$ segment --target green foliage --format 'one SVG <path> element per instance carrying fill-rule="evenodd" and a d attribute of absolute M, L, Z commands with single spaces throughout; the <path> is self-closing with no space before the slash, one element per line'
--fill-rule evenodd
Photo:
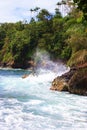
<path fill-rule="evenodd" d="M 85 49 L 81 50 L 80 50 L 75 53 L 73 53 L 73 54 L 69 60 L 67 64 L 70 66 L 75 66 L 81 64 L 87 63 L 87 50 Z"/>
<path fill-rule="evenodd" d="M 73 27 L 68 29 L 67 32 L 69 34 L 69 38 L 66 40 L 69 45 L 72 49 L 72 52 L 75 53 L 77 51 L 87 48 L 87 33 L 85 31 L 85 27 L 81 24 L 78 26 L 77 24 L 73 26 Z"/>
<path fill-rule="evenodd" d="M 27 57 L 29 49 L 29 44 L 30 40 L 28 36 L 26 35 L 25 31 L 21 31 L 23 32 L 17 32 L 15 35 L 15 36 L 10 45 L 10 49 L 15 62 L 19 62 L 20 60 L 21 63 L 27 60 L 28 56 Z"/>
<path fill-rule="evenodd" d="M 42 9 L 37 16 L 39 22 L 40 21 L 47 21 L 51 19 L 52 19 L 52 14 L 49 13 L 48 10 L 44 9 Z"/>
<path fill-rule="evenodd" d="M 72 57 L 78 56 L 79 52 L 81 52 L 86 49 L 87 49 L 87 21 L 84 20 L 84 15 L 82 11 L 79 11 L 76 7 L 72 9 L 72 10 L 68 15 L 63 18 L 61 15 L 61 12 L 60 14 L 59 9 L 56 9 L 54 16 L 47 10 L 45 9 L 40 10 L 40 11 L 36 17 L 37 17 L 37 21 L 36 22 L 34 18 L 31 19 L 30 23 L 25 23 L 20 21 L 16 23 L 5 23 L 0 26 L 0 63 L 14 64 L 18 67 L 25 65 L 26 62 L 27 64 L 29 60 L 32 59 L 33 55 L 37 49 L 38 48 L 44 51 L 44 50 L 50 53 L 50 54 L 53 59 L 57 59 L 59 58 L 65 60 L 69 60 L 70 65 L 74 63 L 73 62 L 75 63 L 76 60 L 77 59 Z M 35 9 L 30 11 L 37 11 L 40 9 L 38 8 Z"/>
<path fill-rule="evenodd" d="M 85 0 L 73 0 L 77 5 L 79 10 L 80 9 L 82 11 L 83 11 L 85 19 L 87 20 L 87 1 Z"/>
<path fill-rule="evenodd" d="M 2 29 L 0 29 L 0 50 L 1 50 L 4 44 L 4 39 L 6 36 L 6 34 L 4 30 Z"/>
<path fill-rule="evenodd" d="M 58 8 L 56 8 L 55 11 L 55 16 L 53 17 L 58 18 L 62 18 L 62 16 Z"/>
<path fill-rule="evenodd" d="M 24 24 L 20 21 L 16 23 L 15 26 L 15 27 L 17 31 L 21 31 L 24 30 Z"/>
<path fill-rule="evenodd" d="M 64 47 L 64 48 L 61 54 L 61 58 L 65 60 L 68 60 L 70 58 L 72 51 L 70 47 L 68 46 Z"/>

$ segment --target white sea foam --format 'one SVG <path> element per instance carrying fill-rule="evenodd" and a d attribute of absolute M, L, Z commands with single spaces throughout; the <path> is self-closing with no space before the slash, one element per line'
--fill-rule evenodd
<path fill-rule="evenodd" d="M 8 70 L 3 70 L 0 75 L 0 125 L 0 130 L 13 130 L 11 129 L 20 130 L 72 130 L 83 129 L 85 130 L 87 127 L 87 108 L 86 104 L 87 100 L 87 97 L 82 97 L 75 95 L 63 92 L 57 92 L 51 91 L 49 90 L 52 80 L 57 76 L 62 74 L 63 73 L 68 71 L 69 69 L 65 66 L 60 63 L 56 63 L 56 65 L 53 63 L 56 69 L 55 70 L 51 68 L 47 69 L 46 67 L 37 68 L 37 70 L 35 74 L 31 74 L 26 78 L 23 79 L 22 76 L 23 72 L 21 75 L 18 75 L 18 71 L 16 71 L 12 70 L 10 75 L 10 72 L 8 77 L 7 75 L 9 71 Z M 3 71 L 4 71 L 4 75 L 3 76 Z M 22 70 L 20 71 L 19 69 L 20 73 Z"/>

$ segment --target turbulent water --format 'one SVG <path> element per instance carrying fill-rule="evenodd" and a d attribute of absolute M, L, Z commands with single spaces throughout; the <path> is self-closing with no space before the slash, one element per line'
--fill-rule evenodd
<path fill-rule="evenodd" d="M 51 130 L 69 130 L 74 129 L 72 130 L 86 129 L 87 127 L 87 104 L 86 106 L 87 101 L 87 97 L 83 96 L 79 96 L 71 94 L 64 92 L 58 92 L 52 91 L 50 90 L 51 82 L 57 75 L 60 75 L 66 71 L 67 71 L 67 69 L 64 65 L 60 64 L 59 64 L 57 69 L 55 70 L 49 68 L 51 67 L 39 69 L 36 74 L 32 75 L 31 71 L 18 70 L 0 69 L 0 130 Z M 23 79 L 22 76 L 25 74 L 30 74 L 28 77 Z"/>

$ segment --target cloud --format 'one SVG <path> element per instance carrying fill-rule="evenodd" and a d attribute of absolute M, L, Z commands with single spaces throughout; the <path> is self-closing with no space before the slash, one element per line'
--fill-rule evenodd
<path fill-rule="evenodd" d="M 58 0 L 3 0 L 1 1 L 0 2 L 0 23 L 5 22 L 16 22 L 22 20 L 22 21 L 26 19 L 29 20 L 30 20 L 31 16 L 31 14 L 29 10 L 32 8 L 32 9 L 36 7 L 40 7 L 41 9 L 44 8 L 48 10 L 52 13 L 53 13 L 55 8 L 56 8 L 56 2 L 57 4 Z"/>
<path fill-rule="evenodd" d="M 44 1 L 40 0 L 36 0 L 36 5 L 42 7 L 40 8 L 45 8 L 49 10 L 50 12 L 54 11 L 54 7 L 55 8 L 58 1 L 59 0 L 42 0 Z"/>

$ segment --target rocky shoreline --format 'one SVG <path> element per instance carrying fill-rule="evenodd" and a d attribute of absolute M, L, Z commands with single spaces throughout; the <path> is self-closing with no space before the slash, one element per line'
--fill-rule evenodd
<path fill-rule="evenodd" d="M 87 62 L 81 63 L 80 61 L 80 64 L 78 64 L 75 66 L 70 68 L 70 71 L 62 75 L 57 77 L 52 81 L 52 85 L 50 89 L 50 90 L 61 91 L 68 91 L 70 93 L 81 95 L 87 96 Z M 26 63 L 24 64 L 22 64 L 22 67 L 19 63 L 19 65 L 12 63 L 8 64 L 6 63 L 0 64 L 0 65 L 2 68 L 7 67 L 12 68 L 16 68 L 20 67 L 20 68 L 25 69 L 32 68 L 32 69 L 37 66 L 35 62 L 32 60 L 28 61 L 26 65 Z M 24 77 L 21 78 L 26 78 L 26 76 L 25 74 Z"/>
<path fill-rule="evenodd" d="M 20 63 L 15 63 L 14 61 L 10 62 L 1 62 L 0 65 L 1 68 L 15 68 L 13 69 L 18 68 L 25 69 L 34 68 L 36 66 L 36 62 L 35 64 L 34 60 L 29 60 L 29 61 L 22 63 L 18 62 Z"/>
<path fill-rule="evenodd" d="M 53 80 L 52 85 L 50 89 L 52 90 L 59 91 L 68 91 L 70 93 L 81 95 L 87 96 L 87 63 L 79 65 L 76 67 L 71 67 L 70 71 L 62 75 L 57 77 Z"/>

